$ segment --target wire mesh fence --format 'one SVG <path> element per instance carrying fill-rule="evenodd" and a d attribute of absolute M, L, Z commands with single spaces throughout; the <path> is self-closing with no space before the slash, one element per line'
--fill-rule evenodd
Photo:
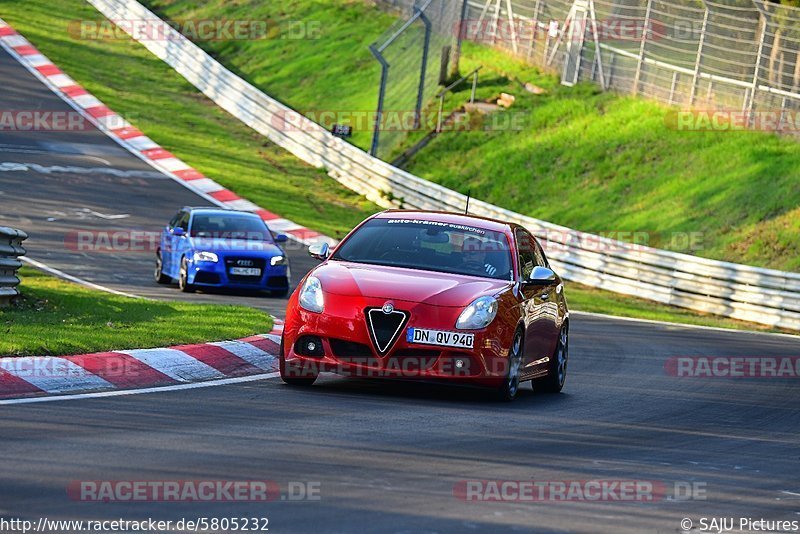
<path fill-rule="evenodd" d="M 453 53 L 462 6 L 461 0 L 383 0 L 383 4 L 398 11 L 403 16 L 382 34 L 370 47 L 382 70 L 378 109 L 376 116 L 371 153 L 383 159 L 388 159 L 411 131 L 427 125 L 424 115 L 425 108 L 430 104 L 445 76 Z"/>
<path fill-rule="evenodd" d="M 761 0 L 519 0 L 468 0 L 461 33 L 466 38 L 504 49 L 537 65 L 561 72 L 563 83 L 591 80 L 618 91 L 645 96 L 692 111 L 686 127 L 699 127 L 693 120 L 707 112 L 719 128 L 746 126 L 798 135 L 800 113 L 800 9 Z M 410 0 L 383 0 L 397 4 Z M 455 6 L 462 0 L 450 0 Z"/>

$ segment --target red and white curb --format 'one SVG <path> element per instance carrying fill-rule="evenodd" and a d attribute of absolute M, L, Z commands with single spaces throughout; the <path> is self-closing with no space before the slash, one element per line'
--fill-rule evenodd
<path fill-rule="evenodd" d="M 45 84 L 51 90 L 77 111 L 88 121 L 124 148 L 156 169 L 218 206 L 257 213 L 268 225 L 272 231 L 284 233 L 296 240 L 307 245 L 322 242 L 335 243 L 334 239 L 309 229 L 269 211 L 237 195 L 201 173 L 184 162 L 146 136 L 142 132 L 109 108 L 61 70 L 12 27 L 0 18 L 0 46 Z"/>
<path fill-rule="evenodd" d="M 283 323 L 276 319 L 274 329 L 268 334 L 251 336 L 239 340 L 148 349 L 124 350 L 63 357 L 16 357 L 0 358 L 0 399 L 13 399 L 68 394 L 149 388 L 250 376 L 262 376 L 278 371 L 278 356 Z"/>

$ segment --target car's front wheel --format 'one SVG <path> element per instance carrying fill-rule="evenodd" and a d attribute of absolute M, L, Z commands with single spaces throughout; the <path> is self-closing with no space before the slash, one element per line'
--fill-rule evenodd
<path fill-rule="evenodd" d="M 508 369 L 502 384 L 496 392 L 499 399 L 503 401 L 513 401 L 518 392 L 520 381 L 520 373 L 522 357 L 523 337 L 522 333 L 519 329 L 515 334 L 509 351 L 508 362 Z"/>
<path fill-rule="evenodd" d="M 550 362 L 548 373 L 546 376 L 539 379 L 535 379 L 533 385 L 535 391 L 542 391 L 548 393 L 559 393 L 563 388 L 566 378 L 568 360 L 569 356 L 568 333 L 568 325 L 565 323 L 561 328 L 556 348 Z"/>
<path fill-rule="evenodd" d="M 289 367 L 285 359 L 284 350 L 284 343 L 282 336 L 279 351 L 279 366 L 280 376 L 283 382 L 289 385 L 307 387 L 313 385 L 318 377 L 318 373 L 314 370 L 302 369 L 295 367 Z"/>
<path fill-rule="evenodd" d="M 189 293 L 194 291 L 195 287 L 188 283 L 188 263 L 186 257 L 183 257 L 181 260 L 178 283 L 179 289 L 183 292 Z"/>
<path fill-rule="evenodd" d="M 161 251 L 160 250 L 156 252 L 156 264 L 154 274 L 154 278 L 157 283 L 162 284 L 168 284 L 173 280 L 168 276 L 163 273 L 163 263 L 161 255 Z"/>

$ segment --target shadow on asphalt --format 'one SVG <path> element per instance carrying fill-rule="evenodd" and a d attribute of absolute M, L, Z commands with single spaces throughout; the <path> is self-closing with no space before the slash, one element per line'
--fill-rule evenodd
<path fill-rule="evenodd" d="M 569 401 L 571 397 L 568 393 L 550 394 L 533 391 L 529 381 L 520 385 L 520 390 L 515 400 L 509 403 L 497 399 L 492 390 L 484 388 L 407 380 L 377 379 L 366 379 L 323 374 L 311 388 L 295 387 L 283 384 L 280 385 L 296 393 L 321 396 L 341 397 L 344 393 L 354 400 L 360 397 L 366 400 L 392 400 L 396 399 L 430 401 L 440 404 L 451 403 L 481 405 L 493 411 L 498 407 L 510 410 L 517 410 L 559 405 Z"/>

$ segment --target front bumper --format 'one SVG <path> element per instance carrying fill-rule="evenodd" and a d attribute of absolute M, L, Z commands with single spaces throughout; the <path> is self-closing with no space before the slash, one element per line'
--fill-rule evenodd
<path fill-rule="evenodd" d="M 290 282 L 289 277 L 289 269 L 287 265 L 271 266 L 268 258 L 258 265 L 261 270 L 261 275 L 256 277 L 244 276 L 238 276 L 230 274 L 230 266 L 226 264 L 223 257 L 217 262 L 188 262 L 188 283 L 195 286 L 202 287 L 280 291 L 288 290 Z"/>
<path fill-rule="evenodd" d="M 507 372 L 508 352 L 514 329 L 499 316 L 486 329 L 471 331 L 475 336 L 472 349 L 437 346 L 408 342 L 406 334 L 409 328 L 418 328 L 451 331 L 456 331 L 454 325 L 463 308 L 438 307 L 425 304 L 392 300 L 395 309 L 410 312 L 410 317 L 394 345 L 382 356 L 376 350 L 369 334 L 365 314 L 367 308 L 380 307 L 388 300 L 383 298 L 343 297 L 327 294 L 324 314 L 311 313 L 296 305 L 296 296 L 292 299 L 284 328 L 284 354 L 287 372 L 294 370 L 301 375 L 311 372 L 332 372 L 351 376 L 453 381 L 494 387 L 503 380 Z M 307 348 L 309 340 L 320 346 L 313 355 Z"/>

